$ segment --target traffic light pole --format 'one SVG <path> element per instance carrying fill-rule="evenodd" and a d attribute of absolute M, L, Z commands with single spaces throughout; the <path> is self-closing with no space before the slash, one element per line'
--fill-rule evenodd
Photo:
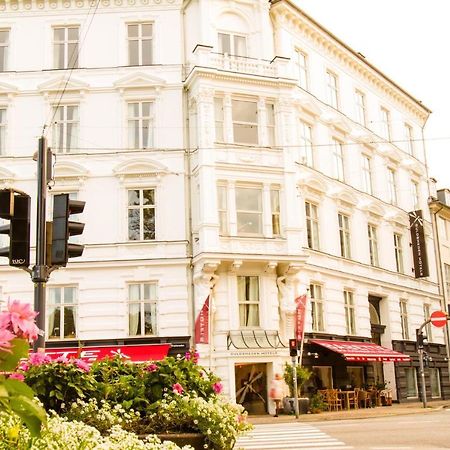
<path fill-rule="evenodd" d="M 423 352 L 423 339 L 419 339 L 421 337 L 423 328 L 432 320 L 428 319 L 417 329 L 416 333 L 418 341 L 418 346 L 419 368 L 420 384 L 423 407 L 426 408 L 427 406 L 426 385 L 425 380 L 424 364 L 423 357 L 424 350 Z"/>
<path fill-rule="evenodd" d="M 34 343 L 34 351 L 41 349 L 45 349 L 45 317 L 46 295 L 46 283 L 49 277 L 46 256 L 46 209 L 47 187 L 47 168 L 48 158 L 46 138 L 42 135 L 39 139 L 38 155 L 37 164 L 38 164 L 37 177 L 38 186 L 37 193 L 36 243 L 36 264 L 32 270 L 32 280 L 34 284 L 34 310 L 39 313 L 36 319 L 36 323 L 40 331 L 37 339 Z"/>

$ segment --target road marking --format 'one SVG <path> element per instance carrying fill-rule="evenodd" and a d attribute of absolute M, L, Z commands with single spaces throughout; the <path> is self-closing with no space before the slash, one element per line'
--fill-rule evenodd
<path fill-rule="evenodd" d="M 371 450 L 410 450 L 413 448 L 411 447 L 400 447 L 394 446 L 396 447 L 390 446 L 392 447 L 370 447 Z"/>

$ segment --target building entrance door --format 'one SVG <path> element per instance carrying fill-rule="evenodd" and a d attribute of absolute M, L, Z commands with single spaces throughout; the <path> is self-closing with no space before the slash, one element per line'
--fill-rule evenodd
<path fill-rule="evenodd" d="M 251 364 L 235 364 L 236 402 L 242 404 L 249 414 L 263 414 L 267 413 L 267 364 L 260 363 Z"/>

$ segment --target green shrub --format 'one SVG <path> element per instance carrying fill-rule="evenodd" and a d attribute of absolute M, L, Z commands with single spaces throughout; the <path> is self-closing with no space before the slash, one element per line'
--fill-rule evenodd
<path fill-rule="evenodd" d="M 301 395 L 301 390 L 305 382 L 312 376 L 312 372 L 308 369 L 300 365 L 296 365 L 297 383 L 297 396 L 300 397 Z M 289 389 L 290 397 L 294 397 L 293 369 L 292 364 L 285 363 L 283 376 L 284 380 L 287 385 Z"/>

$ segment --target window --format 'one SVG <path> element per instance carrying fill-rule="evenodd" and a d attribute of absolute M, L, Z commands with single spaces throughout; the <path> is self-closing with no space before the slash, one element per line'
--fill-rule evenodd
<path fill-rule="evenodd" d="M 228 234 L 228 229 L 227 210 L 228 212 L 227 203 L 227 190 L 226 186 L 222 185 L 218 185 L 217 189 L 218 199 L 218 205 L 219 227 L 219 234 L 224 235 Z"/>
<path fill-rule="evenodd" d="M 351 258 L 350 235 L 350 224 L 349 217 L 343 214 L 339 213 L 338 216 L 339 231 L 340 247 L 340 252 L 341 256 L 347 258 Z"/>
<path fill-rule="evenodd" d="M 420 209 L 419 200 L 419 192 L 418 183 L 414 181 L 412 181 L 411 184 L 411 192 L 412 208 L 413 210 L 417 210 Z"/>
<path fill-rule="evenodd" d="M 308 90 L 308 71 L 307 58 L 306 54 L 299 50 L 296 50 L 296 61 L 298 77 L 298 83 L 301 88 L 305 90 Z"/>
<path fill-rule="evenodd" d="M 155 189 L 136 189 L 134 190 L 128 190 L 128 240 L 155 240 Z"/>
<path fill-rule="evenodd" d="M 77 337 L 77 289 L 74 287 L 66 287 L 52 287 L 48 288 L 47 318 L 48 339 L 72 339 Z"/>
<path fill-rule="evenodd" d="M 52 142 L 53 149 L 57 150 L 60 153 L 69 153 L 76 149 L 78 145 L 79 121 L 79 110 L 78 105 L 60 105 L 60 106 L 53 108 L 54 120 L 53 119 Z"/>
<path fill-rule="evenodd" d="M 128 135 L 130 148 L 138 149 L 153 148 L 153 106 L 152 102 L 142 101 L 144 102 L 134 102 L 128 103 Z"/>
<path fill-rule="evenodd" d="M 405 370 L 406 384 L 406 397 L 409 398 L 417 398 L 418 396 L 417 383 L 417 379 L 416 368 L 412 367 L 408 367 L 403 370 Z"/>
<path fill-rule="evenodd" d="M 275 119 L 274 104 L 268 103 L 266 105 L 266 121 L 267 119 L 266 125 L 268 140 L 267 144 L 269 145 L 267 146 L 274 146 L 275 144 Z"/>
<path fill-rule="evenodd" d="M 429 368 L 430 385 L 431 389 L 431 397 L 434 398 L 440 398 L 441 396 L 440 374 L 439 368 Z"/>
<path fill-rule="evenodd" d="M 394 248 L 395 256 L 396 268 L 397 272 L 402 273 L 404 273 L 403 252 L 402 241 L 402 237 L 399 233 L 395 233 L 393 234 L 394 242 Z"/>
<path fill-rule="evenodd" d="M 137 23 L 137 24 L 128 24 L 128 65 L 133 66 L 150 65 L 153 61 L 153 27 L 152 23 Z"/>
<path fill-rule="evenodd" d="M 400 308 L 400 316 L 402 335 L 402 339 L 407 340 L 409 340 L 409 326 L 408 319 L 407 302 L 404 300 L 400 300 L 399 304 Z"/>
<path fill-rule="evenodd" d="M 259 316 L 259 277 L 255 276 L 237 276 L 239 314 L 239 319 L 240 327 L 244 328 L 251 327 L 259 327 L 260 323 Z"/>
<path fill-rule="evenodd" d="M 338 82 L 337 75 L 331 72 L 332 71 L 327 71 L 326 73 L 327 87 L 327 101 L 329 105 L 337 109 L 339 104 L 338 99 Z"/>
<path fill-rule="evenodd" d="M 394 169 L 390 168 L 387 169 L 388 183 L 388 200 L 390 204 L 396 205 L 397 203 L 397 196 L 396 177 L 396 173 Z"/>
<path fill-rule="evenodd" d="M 247 46 L 246 37 L 242 35 L 233 34 L 225 33 L 218 33 L 218 45 L 219 53 L 231 55 L 236 56 L 247 56 Z"/>
<path fill-rule="evenodd" d="M 368 227 L 368 232 L 369 250 L 370 264 L 373 266 L 379 266 L 378 250 L 377 235 L 377 228 L 373 225 L 369 224 Z"/>
<path fill-rule="evenodd" d="M 0 155 L 2 155 L 6 154 L 6 109 L 4 108 L 0 108 Z"/>
<path fill-rule="evenodd" d="M 450 265 L 444 263 L 445 277 L 445 282 L 447 293 L 447 298 L 449 298 L 450 300 Z"/>
<path fill-rule="evenodd" d="M 317 205 L 309 202 L 305 202 L 306 229 L 307 233 L 307 243 L 309 248 L 314 249 L 319 249 L 319 228 L 318 209 Z"/>
<path fill-rule="evenodd" d="M 332 367 L 330 366 L 313 366 L 314 379 L 318 389 L 329 389 L 333 388 L 333 384 Z"/>
<path fill-rule="evenodd" d="M 313 148 L 312 127 L 308 124 L 300 120 L 299 126 L 300 136 L 300 162 L 310 167 L 313 167 Z"/>
<path fill-rule="evenodd" d="M 258 126 L 257 103 L 253 101 L 232 100 L 232 110 L 233 130 L 234 142 L 244 144 L 258 144 Z"/>
<path fill-rule="evenodd" d="M 278 189 L 271 189 L 270 193 L 271 203 L 271 214 L 272 234 L 275 236 L 281 236 L 280 215 L 280 193 Z"/>
<path fill-rule="evenodd" d="M 432 343 L 433 339 L 432 332 L 432 327 L 431 323 L 428 323 L 425 327 L 425 333 L 427 337 L 428 342 Z M 431 314 L 430 309 L 430 305 L 428 304 L 424 304 L 423 307 L 424 321 L 426 321 L 430 318 Z"/>
<path fill-rule="evenodd" d="M 340 181 L 344 181 L 344 165 L 343 144 L 334 138 L 332 142 L 333 160 L 333 177 Z"/>
<path fill-rule="evenodd" d="M 390 117 L 390 113 L 386 108 L 382 107 L 380 109 L 380 120 L 381 136 L 388 141 L 392 140 L 391 139 L 391 132 Z"/>
<path fill-rule="evenodd" d="M 215 123 L 215 140 L 218 142 L 224 142 L 224 118 L 223 99 L 215 97 L 214 100 Z"/>
<path fill-rule="evenodd" d="M 404 129 L 405 133 L 405 151 L 409 154 L 413 156 L 414 156 L 414 136 L 413 129 L 410 125 L 406 124 L 405 125 Z"/>
<path fill-rule="evenodd" d="M 366 155 L 362 155 L 362 167 L 363 187 L 363 191 L 371 195 L 373 194 L 372 183 L 371 161 L 370 157 Z"/>
<path fill-rule="evenodd" d="M 312 330 L 318 332 L 324 331 L 323 309 L 322 286 L 315 284 L 310 284 L 311 311 L 312 325 Z"/>
<path fill-rule="evenodd" d="M 348 383 L 353 387 L 351 388 L 362 388 L 365 384 L 364 369 L 363 367 L 351 366 L 347 366 Z"/>
<path fill-rule="evenodd" d="M 9 39 L 9 30 L 7 29 L 0 29 L 0 72 L 3 72 L 7 70 L 8 55 Z"/>
<path fill-rule="evenodd" d="M 236 203 L 237 225 L 237 231 L 238 235 L 258 234 L 262 234 L 262 190 L 258 188 L 244 187 L 236 187 Z"/>
<path fill-rule="evenodd" d="M 344 290 L 344 306 L 345 310 L 346 330 L 347 335 L 356 335 L 355 316 L 355 307 L 354 303 L 353 294 L 351 291 Z"/>
<path fill-rule="evenodd" d="M 72 26 L 70 27 L 60 27 L 54 28 L 53 38 L 54 54 L 54 69 L 69 69 L 78 67 L 79 49 L 79 26 Z"/>
<path fill-rule="evenodd" d="M 134 283 L 128 285 L 129 307 L 129 312 L 128 316 L 129 326 L 129 336 L 138 336 L 153 335 L 157 334 L 157 285 L 154 283 Z"/>
<path fill-rule="evenodd" d="M 364 93 L 358 90 L 355 91 L 356 111 L 356 121 L 360 124 L 364 126 L 368 125 L 367 124 L 366 117 L 366 101 Z"/>

